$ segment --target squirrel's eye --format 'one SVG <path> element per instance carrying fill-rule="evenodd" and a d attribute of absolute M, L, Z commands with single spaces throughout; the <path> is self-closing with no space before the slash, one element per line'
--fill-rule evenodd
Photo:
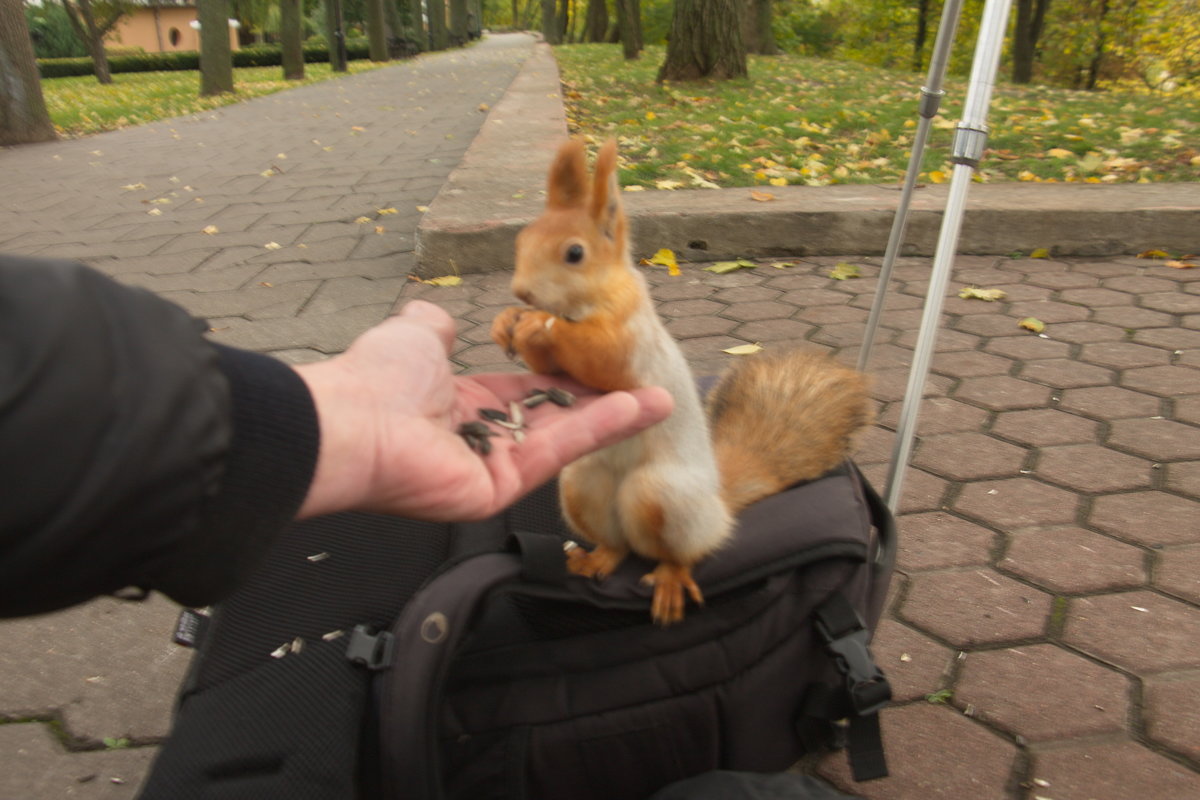
<path fill-rule="evenodd" d="M 567 249 L 565 255 L 566 262 L 572 264 L 578 264 L 584 259 L 584 249 L 582 245 L 578 244 L 572 244 Z"/>

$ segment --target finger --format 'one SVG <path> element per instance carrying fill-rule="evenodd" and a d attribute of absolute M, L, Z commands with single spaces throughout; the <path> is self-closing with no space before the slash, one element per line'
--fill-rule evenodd
<path fill-rule="evenodd" d="M 456 334 L 456 324 L 454 320 L 445 310 L 434 304 L 420 300 L 413 300 L 406 304 L 401 310 L 398 316 L 403 319 L 427 326 L 434 331 L 442 342 L 448 354 L 452 349 Z"/>

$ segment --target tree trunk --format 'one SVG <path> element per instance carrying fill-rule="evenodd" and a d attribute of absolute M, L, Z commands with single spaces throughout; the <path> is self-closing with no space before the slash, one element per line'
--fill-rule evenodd
<path fill-rule="evenodd" d="M 748 76 L 746 53 L 743 44 L 736 0 L 675 0 L 665 60 L 658 73 L 657 80 L 684 81 L 706 78 L 721 80 Z"/>
<path fill-rule="evenodd" d="M 586 42 L 597 43 L 604 42 L 608 32 L 609 17 L 607 8 L 606 0 L 588 0 L 584 33 L 583 38 Z"/>
<path fill-rule="evenodd" d="M 430 47 L 434 50 L 445 50 L 448 44 L 448 32 L 446 22 L 446 10 L 444 0 L 428 0 L 428 12 Z"/>
<path fill-rule="evenodd" d="M 53 140 L 56 135 L 48 114 L 41 89 L 40 78 L 27 24 L 22 0 L 0 0 L 0 146 Z"/>
<path fill-rule="evenodd" d="M 924 49 L 928 34 L 928 24 L 929 0 L 918 0 L 917 7 L 917 25 L 914 46 L 912 66 L 914 71 L 920 71 L 924 65 Z"/>
<path fill-rule="evenodd" d="M 1093 55 L 1089 63 L 1085 88 L 1090 91 L 1095 90 L 1106 49 L 1106 38 L 1105 21 L 1109 8 L 1109 0 L 1102 0 L 1099 18 L 1096 24 L 1096 39 L 1093 51 Z"/>
<path fill-rule="evenodd" d="M 384 4 L 385 0 L 366 0 L 366 23 L 368 38 L 370 60 L 374 62 L 385 62 L 389 60 L 387 41 L 387 25 L 385 19 Z"/>
<path fill-rule="evenodd" d="M 413 38 L 419 51 L 425 51 L 431 48 L 425 22 L 423 16 L 424 12 L 422 0 L 408 0 L 409 20 Z"/>
<path fill-rule="evenodd" d="M 198 0 L 198 16 L 200 24 L 200 62 L 201 80 L 200 95 L 205 96 L 234 92 L 234 85 L 232 67 L 232 55 L 229 32 L 229 10 L 227 0 Z"/>
<path fill-rule="evenodd" d="M 285 80 L 303 80 L 305 73 L 302 40 L 301 7 L 302 0 L 280 0 L 280 31 L 282 55 L 282 71 Z"/>
<path fill-rule="evenodd" d="M 773 8 L 773 0 L 739 0 L 743 7 L 742 22 L 742 35 L 744 47 L 747 53 L 774 55 L 780 53 L 772 30 Z"/>
<path fill-rule="evenodd" d="M 333 72 L 348 72 L 346 45 L 345 47 L 345 28 L 341 0 L 324 0 L 325 12 L 325 30 L 330 67 Z"/>
<path fill-rule="evenodd" d="M 111 7 L 106 15 L 98 17 L 90 0 L 62 0 L 62 4 L 70 24 L 76 35 L 85 46 L 93 63 L 95 76 L 100 84 L 112 84 L 112 78 L 104 42 L 105 38 L 125 12 L 118 6 Z"/>
<path fill-rule="evenodd" d="M 559 0 L 559 6 L 557 14 L 557 20 L 559 36 L 559 41 L 563 43 L 572 41 L 568 35 L 569 23 L 570 0 Z"/>
<path fill-rule="evenodd" d="M 546 42 L 552 45 L 556 45 L 561 44 L 561 39 L 556 12 L 556 4 L 555 0 L 541 0 L 542 18 L 541 31 Z"/>
<path fill-rule="evenodd" d="M 1032 81 L 1036 52 L 1036 47 L 1051 0 L 1017 0 L 1017 16 L 1013 34 L 1013 43 L 1012 50 L 1013 64 L 1012 79 L 1014 83 L 1026 84 Z"/>
<path fill-rule="evenodd" d="M 641 42 L 640 17 L 640 7 L 635 0 L 615 0 L 617 11 L 618 34 L 625 60 L 633 60 L 638 58 L 642 49 Z"/>
<path fill-rule="evenodd" d="M 450 0 L 450 41 L 455 46 L 462 47 L 468 42 L 468 0 Z"/>

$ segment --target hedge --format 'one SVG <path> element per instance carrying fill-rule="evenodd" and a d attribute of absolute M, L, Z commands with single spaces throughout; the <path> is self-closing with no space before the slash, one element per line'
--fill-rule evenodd
<path fill-rule="evenodd" d="M 195 51 L 181 51 L 168 53 L 145 53 L 113 56 L 108 59 L 111 73 L 123 73 L 161 71 L 194 71 L 199 69 L 199 53 Z M 42 79 L 95 74 L 91 57 L 77 58 L 39 59 L 38 64 Z M 280 66 L 282 62 L 282 50 L 279 46 L 266 45 L 243 48 L 232 52 L 233 67 L 249 67 Z M 303 50 L 304 60 L 309 63 L 329 62 L 328 50 L 323 46 L 314 47 L 305 46 Z M 369 45 L 365 42 L 352 41 L 347 43 L 347 56 L 350 61 L 369 58 Z"/>

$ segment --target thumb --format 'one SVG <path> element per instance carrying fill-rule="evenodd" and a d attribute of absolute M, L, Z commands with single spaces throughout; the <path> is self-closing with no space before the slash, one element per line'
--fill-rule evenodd
<path fill-rule="evenodd" d="M 456 322 L 442 308 L 426 301 L 414 300 L 403 306 L 398 316 L 408 321 L 423 325 L 429 328 L 440 338 L 447 353 L 452 350 L 456 332 Z"/>

